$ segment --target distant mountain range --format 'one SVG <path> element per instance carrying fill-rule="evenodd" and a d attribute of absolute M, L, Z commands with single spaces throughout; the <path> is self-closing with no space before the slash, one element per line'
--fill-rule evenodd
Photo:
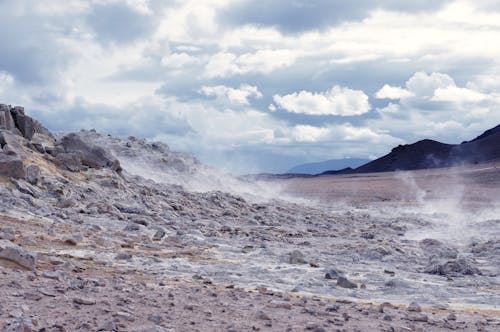
<path fill-rule="evenodd" d="M 371 160 L 367 159 L 353 158 L 345 158 L 343 159 L 335 159 L 319 162 L 301 164 L 294 167 L 287 171 L 286 174 L 307 174 L 311 175 L 320 174 L 328 171 L 335 170 L 339 170 L 349 168 L 355 168 L 367 163 Z"/>
<path fill-rule="evenodd" d="M 476 164 L 496 160 L 500 160 L 500 125 L 486 131 L 481 135 L 470 141 L 466 141 L 459 144 L 447 144 L 432 140 L 426 139 L 407 145 L 400 145 L 392 149 L 390 153 L 380 158 L 367 163 L 351 171 L 351 173 L 383 172 L 401 170 L 412 170 L 455 166 L 467 164 Z"/>

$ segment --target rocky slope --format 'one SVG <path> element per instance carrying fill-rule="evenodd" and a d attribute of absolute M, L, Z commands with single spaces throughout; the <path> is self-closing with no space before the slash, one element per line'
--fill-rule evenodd
<path fill-rule="evenodd" d="M 500 125 L 487 131 L 473 140 L 459 144 L 446 144 L 428 139 L 419 141 L 415 143 L 396 147 L 388 154 L 380 158 L 370 162 L 355 169 L 352 173 L 384 172 L 388 171 L 425 169 L 447 167 L 468 164 L 475 164 L 487 162 L 500 159 Z"/>
<path fill-rule="evenodd" d="M 292 331 L 369 330 L 394 331 L 461 329 L 471 331 L 494 330 L 500 326 L 496 304 L 500 290 L 497 220 L 488 220 L 489 237 L 458 245 L 435 239 L 415 239 L 404 237 L 407 232 L 432 224 L 432 217 L 393 209 L 381 210 L 349 205 L 323 205 L 265 198 L 272 193 L 279 193 L 278 183 L 269 188 L 239 181 L 206 168 L 189 155 L 170 151 L 166 145 L 133 137 L 117 138 L 88 131 L 55 136 L 19 109 L 1 105 L 4 120 L 16 112 L 18 121 L 2 121 L 0 163 L 0 326 L 5 331 L 234 331 L 283 330 Z"/>

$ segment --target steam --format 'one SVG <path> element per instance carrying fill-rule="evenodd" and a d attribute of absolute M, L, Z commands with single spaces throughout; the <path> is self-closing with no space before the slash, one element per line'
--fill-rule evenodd
<path fill-rule="evenodd" d="M 170 167 L 162 167 L 157 164 L 149 162 L 140 158 L 119 158 L 123 167 L 128 173 L 146 178 L 156 182 L 182 186 L 185 190 L 193 192 L 201 192 L 220 191 L 238 195 L 255 200 L 264 200 L 275 199 L 282 196 L 283 191 L 281 184 L 275 182 L 271 183 L 262 181 L 248 181 L 242 180 L 219 170 L 204 165 L 191 163 L 187 160 L 184 160 L 184 166 L 180 168 Z"/>
<path fill-rule="evenodd" d="M 429 223 L 428 227 L 416 229 L 408 233 L 407 237 L 416 240 L 431 238 L 457 245 L 467 245 L 476 240 L 483 240 L 491 237 L 493 233 L 498 233 L 497 228 L 489 229 L 495 224 L 494 220 L 500 217 L 499 196 L 494 196 L 484 201 L 479 201 L 473 187 L 464 176 L 464 168 L 451 168 L 445 170 L 443 174 L 435 175 L 430 171 L 426 175 L 425 171 L 397 173 L 396 178 L 402 182 L 411 200 L 415 201 L 416 205 L 409 208 L 410 211 Z M 427 182 L 417 180 L 428 177 Z"/>

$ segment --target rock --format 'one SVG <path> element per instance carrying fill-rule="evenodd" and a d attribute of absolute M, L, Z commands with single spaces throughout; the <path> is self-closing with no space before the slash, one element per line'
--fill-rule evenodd
<path fill-rule="evenodd" d="M 7 105 L 0 104 L 0 129 L 9 130 L 11 130 L 15 128 L 15 124 L 11 114 L 10 109 Z"/>
<path fill-rule="evenodd" d="M 337 279 L 340 275 L 341 277 L 341 273 L 334 269 L 329 269 L 325 274 L 325 279 Z"/>
<path fill-rule="evenodd" d="M 306 264 L 307 262 L 304 257 L 303 253 L 297 250 L 295 250 L 289 254 L 288 261 L 288 263 L 293 264 Z"/>
<path fill-rule="evenodd" d="M 92 168 L 109 168 L 115 171 L 120 171 L 121 167 L 119 161 L 113 157 L 111 153 L 103 148 L 85 140 L 83 137 L 76 133 L 72 133 L 62 137 L 59 143 L 63 148 L 66 153 L 76 153 L 80 155 L 82 164 Z"/>
<path fill-rule="evenodd" d="M 456 321 L 457 319 L 456 315 L 454 313 L 450 313 L 447 317 L 446 319 L 450 321 Z"/>
<path fill-rule="evenodd" d="M 262 311 L 258 311 L 256 315 L 256 316 L 258 319 L 270 321 L 271 319 L 267 314 Z"/>
<path fill-rule="evenodd" d="M 96 304 L 96 299 L 88 297 L 77 297 L 73 299 L 73 302 L 77 304 L 86 305 L 92 305 Z"/>
<path fill-rule="evenodd" d="M 432 239 L 427 238 L 420 241 L 420 246 L 426 255 L 432 258 L 453 259 L 457 258 L 458 250 L 454 248 L 448 247 L 438 240 Z"/>
<path fill-rule="evenodd" d="M 0 258 L 2 258 L 16 263 L 19 265 L 29 269 L 33 269 L 36 264 L 36 256 L 20 247 L 7 240 L 0 240 Z"/>
<path fill-rule="evenodd" d="M 166 234 L 166 232 L 162 229 L 158 229 L 160 230 L 157 230 L 155 234 L 153 236 L 153 240 L 158 241 L 160 241 Z"/>
<path fill-rule="evenodd" d="M 269 306 L 273 308 L 288 309 L 289 311 L 292 307 L 291 303 L 287 301 L 283 301 L 273 300 L 269 302 Z"/>
<path fill-rule="evenodd" d="M 47 279 L 52 279 L 60 281 L 64 281 L 66 277 L 66 275 L 63 271 L 59 271 L 59 270 L 57 271 L 47 271 L 43 272 L 42 277 L 49 278 Z"/>
<path fill-rule="evenodd" d="M 11 110 L 11 114 L 15 124 L 16 128 L 18 128 L 22 134 L 22 136 L 30 140 L 33 136 L 35 132 L 35 123 L 33 119 L 25 114 L 23 107 L 16 106 Z"/>
<path fill-rule="evenodd" d="M 114 321 L 110 320 L 108 320 L 97 330 L 100 331 L 117 331 L 118 329 Z"/>
<path fill-rule="evenodd" d="M 424 314 L 416 313 L 410 313 L 406 318 L 411 321 L 418 322 L 427 322 L 428 320 L 428 316 Z"/>
<path fill-rule="evenodd" d="M 408 307 L 408 311 L 413 312 L 421 312 L 421 308 L 419 304 L 415 302 L 411 302 Z"/>
<path fill-rule="evenodd" d="M 12 155 L 7 155 L 0 152 L 0 175 L 2 176 L 15 178 L 20 179 L 24 179 L 26 176 L 26 172 L 24 166 L 23 160 L 18 156 Z"/>
<path fill-rule="evenodd" d="M 35 326 L 34 322 L 30 319 L 26 318 L 17 318 L 15 319 L 10 321 L 6 323 L 3 327 L 2 331 L 5 332 L 33 332 L 38 330 Z"/>
<path fill-rule="evenodd" d="M 129 261 L 132 260 L 132 254 L 124 252 L 122 253 L 120 253 L 115 256 L 115 259 L 118 260 L 125 260 Z"/>
<path fill-rule="evenodd" d="M 79 241 L 74 237 L 69 237 L 64 240 L 64 243 L 68 245 L 75 246 L 77 245 Z"/>
<path fill-rule="evenodd" d="M 82 170 L 83 168 L 82 159 L 80 154 L 78 153 L 57 153 L 55 160 L 56 166 L 57 164 L 60 168 L 68 170 L 72 172 L 78 172 Z"/>
<path fill-rule="evenodd" d="M 6 154 L 13 155 L 17 155 L 21 157 L 25 157 L 25 153 L 22 145 L 20 141 L 19 140 L 19 136 L 16 135 L 9 131 L 2 130 L 1 132 L 0 130 L 0 145 L 3 149 L 3 152 Z"/>
<path fill-rule="evenodd" d="M 424 270 L 425 273 L 447 276 L 473 275 L 482 275 L 481 271 L 472 264 L 472 262 L 464 258 L 460 258 L 455 260 L 449 260 L 444 262 L 435 260 L 430 262 L 430 263 Z"/>
<path fill-rule="evenodd" d="M 350 281 L 345 277 L 341 276 L 340 275 L 337 279 L 337 285 L 340 287 L 354 289 L 352 288 L 357 288 L 357 285 L 354 283 Z"/>
<path fill-rule="evenodd" d="M 26 169 L 26 181 L 32 185 L 37 185 L 41 175 L 41 172 L 39 167 L 35 165 L 29 165 Z"/>

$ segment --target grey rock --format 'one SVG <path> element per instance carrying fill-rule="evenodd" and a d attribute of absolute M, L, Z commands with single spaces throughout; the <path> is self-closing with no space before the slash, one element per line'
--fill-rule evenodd
<path fill-rule="evenodd" d="M 349 289 L 357 288 L 357 285 L 346 278 L 347 277 L 340 276 L 337 279 L 337 284 L 339 287 L 346 288 L 351 288 Z"/>
<path fill-rule="evenodd" d="M 0 129 L 11 130 L 15 128 L 15 124 L 10 111 L 8 107 L 2 108 L 4 107 L 0 108 Z M 7 105 L 3 105 L 1 106 L 5 106 Z"/>
<path fill-rule="evenodd" d="M 482 274 L 480 270 L 474 266 L 472 262 L 464 258 L 460 258 L 455 260 L 441 261 L 431 261 L 430 263 L 424 270 L 425 273 L 447 276 L 474 275 L 480 275 Z"/>
<path fill-rule="evenodd" d="M 307 261 L 306 261 L 304 256 L 303 253 L 297 250 L 295 250 L 290 253 L 289 252 L 288 263 L 293 264 L 307 264 Z"/>
<path fill-rule="evenodd" d="M 17 318 L 7 322 L 6 323 L 3 327 L 2 331 L 5 332 L 33 332 L 37 330 L 32 320 L 27 318 Z"/>
<path fill-rule="evenodd" d="M 19 265 L 29 269 L 33 269 L 36 264 L 36 255 L 29 252 L 7 240 L 0 240 L 0 258 L 2 258 L 16 263 Z"/>
<path fill-rule="evenodd" d="M 22 136 L 30 140 L 35 133 L 35 123 L 33 119 L 25 114 L 23 107 L 16 106 L 11 110 L 11 114 L 15 124 L 16 128 L 18 128 L 22 134 Z"/>
<path fill-rule="evenodd" d="M 32 185 L 37 185 L 41 175 L 41 172 L 39 167 L 35 165 L 29 165 L 26 169 L 26 180 Z"/>
<path fill-rule="evenodd" d="M 115 171 L 120 171 L 121 167 L 119 161 L 112 156 L 111 152 L 86 140 L 77 133 L 72 133 L 62 137 L 59 143 L 64 149 L 65 153 L 76 153 L 80 155 L 82 164 L 92 168 L 109 168 Z"/>
<path fill-rule="evenodd" d="M 166 234 L 166 232 L 162 229 L 158 229 L 160 230 L 157 230 L 155 234 L 153 236 L 153 240 L 158 241 L 160 241 Z"/>
<path fill-rule="evenodd" d="M 92 305 L 96 304 L 96 299 L 88 297 L 75 297 L 73 300 L 74 303 L 84 305 Z"/>
<path fill-rule="evenodd" d="M 341 274 L 340 272 L 334 269 L 329 269 L 325 274 L 325 279 L 337 279 Z"/>
<path fill-rule="evenodd" d="M 24 179 L 26 176 L 26 172 L 23 161 L 19 156 L 8 155 L 0 153 L 0 175 L 2 176 L 15 178 L 20 179 Z"/>
<path fill-rule="evenodd" d="M 416 322 L 427 322 L 428 320 L 428 316 L 424 314 L 418 313 L 411 313 L 407 315 L 407 320 L 413 321 Z"/>
<path fill-rule="evenodd" d="M 82 170 L 83 168 L 81 154 L 77 153 L 57 153 L 55 160 L 56 165 L 57 165 L 61 168 L 68 170 L 72 172 L 78 172 Z"/>
<path fill-rule="evenodd" d="M 408 307 L 408 311 L 413 312 L 421 312 L 421 308 L 419 304 L 415 302 L 411 302 Z"/>

